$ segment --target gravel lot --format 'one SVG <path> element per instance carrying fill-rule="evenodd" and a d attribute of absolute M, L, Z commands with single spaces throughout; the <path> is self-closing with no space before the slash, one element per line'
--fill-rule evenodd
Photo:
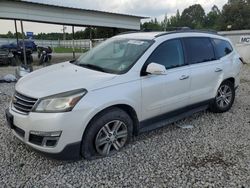
<path fill-rule="evenodd" d="M 55 161 L 42 156 L 23 144 L 13 137 L 10 131 L 6 126 L 6 122 L 4 116 L 4 109 L 7 108 L 9 100 L 14 88 L 14 84 L 0 84 L 0 91 L 8 95 L 4 95 L 0 94 L 0 187 L 101 187 L 228 187 L 236 187 L 243 188 L 250 187 L 250 65 L 245 65 L 242 73 L 241 86 L 238 90 L 235 103 L 233 107 L 229 112 L 222 114 L 213 114 L 209 112 L 205 112 L 196 114 L 191 117 L 161 129 L 140 135 L 122 151 L 112 157 L 91 161 L 82 160 L 75 162 L 69 162 Z M 0 77 L 5 73 L 11 73 L 13 68 L 6 68 L 0 67 Z M 184 124 L 193 125 L 193 129 L 182 129 L 175 125 L 186 125 Z"/>

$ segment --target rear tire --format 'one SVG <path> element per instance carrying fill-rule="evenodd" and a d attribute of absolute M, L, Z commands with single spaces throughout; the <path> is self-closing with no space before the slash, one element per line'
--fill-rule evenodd
<path fill-rule="evenodd" d="M 90 160 L 98 158 L 107 157 L 113 155 L 119 151 L 131 140 L 133 132 L 133 122 L 129 115 L 126 112 L 119 108 L 111 108 L 102 112 L 93 118 L 87 127 L 83 135 L 82 141 L 81 152 L 82 156 L 86 159 Z"/>
<path fill-rule="evenodd" d="M 235 96 L 235 91 L 234 84 L 231 82 L 227 80 L 223 82 L 222 83 L 218 89 L 217 92 L 216 96 L 213 101 L 210 105 L 209 110 L 215 113 L 223 113 L 229 111 L 232 106 L 234 102 Z"/>

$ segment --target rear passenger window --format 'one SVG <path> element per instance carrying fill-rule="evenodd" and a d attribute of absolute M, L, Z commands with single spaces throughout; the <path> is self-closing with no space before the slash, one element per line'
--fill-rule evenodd
<path fill-rule="evenodd" d="M 201 37 L 193 37 L 191 38 L 186 38 L 182 39 L 184 40 L 185 49 L 187 58 L 187 63 L 190 64 L 202 63 L 203 62 L 211 61 L 215 60 L 214 48 L 209 38 Z"/>
<path fill-rule="evenodd" d="M 175 40 L 170 40 L 163 43 L 159 45 L 156 49 L 151 55 L 147 61 L 147 63 L 153 63 L 151 62 L 157 63 L 163 65 L 168 69 L 181 66 L 184 65 L 184 58 L 182 46 L 181 41 L 177 39 L 173 39 Z"/>
<path fill-rule="evenodd" d="M 233 51 L 231 44 L 227 41 L 219 39 L 213 39 L 215 46 L 215 47 L 217 54 L 217 58 L 221 58 L 229 54 Z"/>

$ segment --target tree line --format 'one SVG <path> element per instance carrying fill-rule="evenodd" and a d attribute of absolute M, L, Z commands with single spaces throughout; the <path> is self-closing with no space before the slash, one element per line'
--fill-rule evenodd
<path fill-rule="evenodd" d="M 178 10 L 175 15 L 169 17 L 166 13 L 164 20 L 160 23 L 156 18 L 142 24 L 141 25 L 141 30 L 145 30 L 164 31 L 173 30 L 180 27 L 188 27 L 192 29 L 207 29 L 220 31 L 221 30 L 237 30 L 250 29 L 250 0 L 228 0 L 221 11 L 215 4 L 210 11 L 206 15 L 204 8 L 199 4 L 195 4 L 184 9 L 182 13 Z M 113 36 L 121 32 L 127 31 L 123 29 L 101 28 L 97 28 L 87 27 L 86 29 L 79 31 L 75 32 L 74 38 L 77 39 L 102 38 L 108 38 Z M 38 33 L 40 34 L 34 35 L 34 39 L 51 40 L 62 40 L 65 36 L 67 40 L 71 40 L 73 37 L 72 33 Z M 0 34 L 0 38 L 16 38 L 15 34 L 9 31 L 7 34 Z M 21 33 L 18 33 L 19 38 L 21 38 Z"/>
<path fill-rule="evenodd" d="M 119 33 L 127 31 L 128 30 L 122 29 L 104 28 L 94 28 L 88 27 L 83 30 L 77 31 L 76 31 L 74 35 L 74 39 L 90 39 L 90 37 L 94 39 L 107 38 L 109 38 Z M 33 39 L 46 40 L 63 40 L 64 36 L 67 40 L 72 40 L 73 38 L 73 34 L 71 33 L 65 32 L 65 34 L 61 33 L 39 33 L 33 36 Z M 10 30 L 7 34 L 0 34 L 0 38 L 16 38 L 16 33 L 12 33 Z M 22 38 L 22 34 L 19 32 L 17 33 L 18 37 L 18 38 Z"/>
<path fill-rule="evenodd" d="M 208 29 L 220 31 L 223 30 L 237 30 L 250 29 L 250 0 L 229 0 L 227 4 L 225 4 L 221 11 L 215 4 L 210 11 L 206 15 L 204 8 L 199 4 L 195 4 L 183 10 L 182 14 L 177 10 L 176 14 L 170 17 L 166 14 L 164 19 L 162 22 L 158 22 L 157 19 L 152 20 L 148 22 L 143 23 L 141 26 L 142 29 L 147 30 L 171 30 L 175 28 L 182 27 L 188 27 L 192 29 Z"/>

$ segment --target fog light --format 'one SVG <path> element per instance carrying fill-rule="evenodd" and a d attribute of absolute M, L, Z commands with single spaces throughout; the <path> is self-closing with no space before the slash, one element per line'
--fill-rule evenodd
<path fill-rule="evenodd" d="M 58 140 L 47 140 L 46 142 L 46 146 L 51 147 L 55 146 L 56 145 Z"/>
<path fill-rule="evenodd" d="M 41 146 L 46 147 L 54 147 L 56 146 L 61 135 L 62 131 L 47 132 L 37 131 L 30 131 L 29 140 L 30 143 Z"/>
<path fill-rule="evenodd" d="M 37 136 L 52 137 L 60 137 L 62 132 L 62 131 L 47 132 L 37 131 L 30 131 L 30 134 L 37 135 Z"/>

